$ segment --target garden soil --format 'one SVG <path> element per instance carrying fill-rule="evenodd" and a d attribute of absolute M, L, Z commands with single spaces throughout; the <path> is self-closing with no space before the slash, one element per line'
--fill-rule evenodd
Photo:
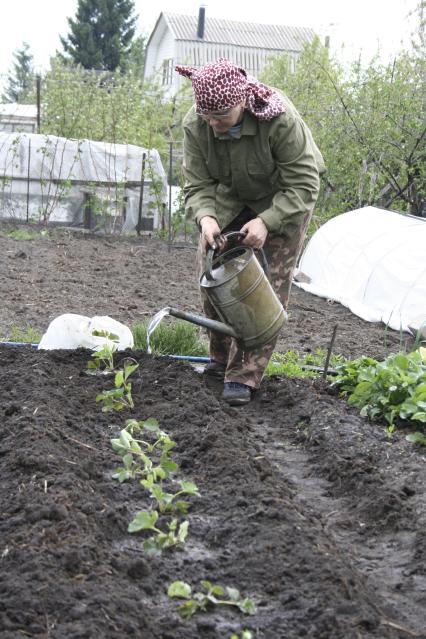
<path fill-rule="evenodd" d="M 89 351 L 38 351 L 30 346 L 1 346 L 0 507 L 0 635 L 1 639 L 47 638 L 228 639 L 248 628 L 256 639 L 345 639 L 426 637 L 426 453 L 404 439 L 414 426 L 398 429 L 392 437 L 360 416 L 323 380 L 266 379 L 250 405 L 232 409 L 222 401 L 220 383 L 207 378 L 187 361 L 154 357 L 139 351 L 117 355 L 117 363 L 130 354 L 140 366 L 132 376 L 134 409 L 105 414 L 95 396 L 111 387 L 111 378 L 86 374 Z M 43 332 L 54 317 L 66 312 L 107 315 L 130 325 L 170 304 L 189 311 L 200 311 L 193 276 L 194 248 L 173 246 L 148 238 L 128 240 L 58 231 L 30 242 L 1 237 L 0 330 L 8 336 L 13 326 L 30 326 Z M 188 542 L 181 549 L 165 551 L 161 557 L 147 557 L 141 548 L 147 533 L 129 534 L 126 528 L 137 512 L 152 507 L 146 491 L 135 481 L 120 483 L 112 476 L 120 461 L 110 445 L 129 418 L 144 420 L 153 416 L 176 443 L 172 458 L 180 465 L 176 477 L 195 481 L 201 496 L 190 498 Z M 410 339 L 354 317 L 347 309 L 293 288 L 289 323 L 284 327 L 278 346 L 307 352 L 328 346 L 334 325 L 338 325 L 334 351 L 354 358 L 363 354 L 381 358 Z M 167 597 L 167 586 L 181 579 L 200 591 L 202 579 L 237 589 L 257 607 L 254 615 L 245 615 L 235 607 L 218 605 L 185 621 L 177 612 L 178 602 Z M 157 523 L 164 528 L 169 518 L 163 514 Z"/>

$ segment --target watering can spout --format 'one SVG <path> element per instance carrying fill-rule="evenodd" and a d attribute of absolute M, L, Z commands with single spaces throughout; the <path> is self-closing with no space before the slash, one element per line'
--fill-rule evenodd
<path fill-rule="evenodd" d="M 183 311 L 169 307 L 168 310 L 170 315 L 174 316 L 174 317 L 188 321 L 210 330 L 216 331 L 234 338 L 239 339 L 235 331 L 231 326 L 219 321 Z"/>

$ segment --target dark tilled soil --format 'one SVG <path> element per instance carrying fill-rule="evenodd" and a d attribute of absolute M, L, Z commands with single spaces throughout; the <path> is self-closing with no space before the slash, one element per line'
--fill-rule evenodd
<path fill-rule="evenodd" d="M 399 429 L 390 440 L 380 425 L 373 425 L 360 417 L 322 381 L 271 378 L 246 408 L 230 408 L 220 399 L 221 384 L 208 380 L 186 362 L 131 353 L 140 365 L 133 377 L 134 410 L 104 414 L 95 399 L 100 390 L 111 388 L 111 378 L 85 375 L 90 353 L 82 350 L 41 352 L 30 347 L 0 347 L 1 402 L 0 451 L 1 508 L 0 537 L 0 636 L 5 639 L 32 637 L 61 638 L 226 639 L 247 627 L 257 639 L 338 639 L 426 637 L 426 454 L 404 440 L 407 430 Z M 1 326 L 5 334 L 12 325 L 24 326 L 23 319 L 41 331 L 58 313 L 107 314 L 127 323 L 172 303 L 185 310 L 198 310 L 197 297 L 190 283 L 193 249 L 170 249 L 156 241 L 122 241 L 63 235 L 30 243 L 2 239 Z M 174 458 L 180 466 L 178 476 L 197 482 L 201 497 L 190 498 L 189 533 L 184 549 L 165 552 L 160 558 L 146 558 L 141 547 L 147 533 L 129 534 L 126 527 L 137 511 L 151 507 L 146 491 L 135 481 L 120 484 L 111 477 L 120 460 L 109 445 L 129 417 L 144 419 L 153 416 L 176 442 Z M 281 340 L 284 348 L 313 349 L 327 344 L 335 322 L 340 323 L 334 351 L 350 355 L 383 356 L 390 344 L 399 345 L 399 334 L 384 335 L 383 328 L 354 318 L 346 309 L 294 289 L 290 321 Z M 255 602 L 256 614 L 246 617 L 237 609 L 219 606 L 185 621 L 176 613 L 177 603 L 166 596 L 167 584 L 179 578 L 198 590 L 202 579 L 236 588 Z M 168 518 L 162 515 L 158 526 L 165 527 Z"/>
<path fill-rule="evenodd" d="M 168 247 L 166 243 L 152 239 L 125 239 L 114 237 L 97 237 L 69 231 L 56 231 L 50 236 L 31 241 L 17 241 L 0 235 L 0 293 L 2 302 L 0 306 L 0 332 L 7 337 L 13 325 L 22 328 L 31 326 L 43 334 L 52 319 L 64 313 L 75 313 L 88 316 L 108 315 L 128 325 L 148 318 L 167 305 L 186 311 L 200 312 L 199 296 L 194 273 L 195 259 L 195 246 Z M 294 286 L 289 311 L 289 321 L 283 330 L 278 346 L 280 350 L 314 351 L 318 348 L 327 349 L 335 325 L 339 324 L 333 351 L 351 357 L 366 355 L 381 358 L 410 342 L 410 335 L 389 330 L 382 324 L 366 323 L 341 305 L 313 296 Z"/>

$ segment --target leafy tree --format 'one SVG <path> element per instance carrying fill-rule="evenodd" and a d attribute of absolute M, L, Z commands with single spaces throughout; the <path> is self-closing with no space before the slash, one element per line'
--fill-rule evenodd
<path fill-rule="evenodd" d="M 95 69 L 112 71 L 125 66 L 135 32 L 136 15 L 134 15 L 134 0 L 78 0 L 78 4 L 75 19 L 68 18 L 70 33 L 67 38 L 60 38 L 65 52 L 75 64 L 79 64 L 87 69 Z"/>
<path fill-rule="evenodd" d="M 367 205 L 376 205 L 421 214 L 425 203 L 426 165 L 425 159 L 426 115 L 426 59 L 415 50 L 401 53 L 391 64 L 384 65 L 375 57 L 365 69 L 357 61 L 348 69 L 344 69 L 338 62 L 329 58 L 328 50 L 316 40 L 304 50 L 297 64 L 295 73 L 290 73 L 289 57 L 281 56 L 271 61 L 263 77 L 264 81 L 284 91 L 293 101 L 311 128 L 315 139 L 324 155 L 327 168 L 313 223 L 321 224 L 327 218 L 342 212 Z"/>
<path fill-rule="evenodd" d="M 143 78 L 145 59 L 146 42 L 147 40 L 145 36 L 140 35 L 133 39 L 131 44 L 125 67 L 126 71 L 132 72 L 135 76 L 139 78 Z"/>
<path fill-rule="evenodd" d="M 35 76 L 33 68 L 33 55 L 29 52 L 30 48 L 28 44 L 23 42 L 22 47 L 13 53 L 14 61 L 12 69 L 8 74 L 6 87 L 2 97 L 3 102 L 21 103 L 22 104 L 34 102 L 35 92 L 34 88 L 35 82 Z"/>
<path fill-rule="evenodd" d="M 131 72 L 112 75 L 108 70 L 102 73 L 68 65 L 56 59 L 51 70 L 44 79 L 42 93 L 42 133 L 77 139 L 89 139 L 124 144 L 132 144 L 148 148 L 157 148 L 161 153 L 166 154 L 168 129 L 172 118 L 172 104 L 166 101 L 160 87 L 144 82 Z"/>

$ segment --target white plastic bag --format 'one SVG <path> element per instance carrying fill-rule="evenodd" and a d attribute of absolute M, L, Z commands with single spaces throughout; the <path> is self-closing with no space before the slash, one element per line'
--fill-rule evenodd
<path fill-rule="evenodd" d="M 119 340 L 117 343 L 117 350 L 123 350 L 127 348 L 133 348 L 134 344 L 133 336 L 130 329 L 123 324 L 107 316 L 95 316 L 91 318 L 85 316 L 74 314 L 64 314 L 55 318 L 50 324 L 46 332 L 42 337 L 38 346 L 38 349 L 50 350 L 55 349 L 75 349 L 81 347 L 91 349 L 96 351 L 101 349 L 106 344 L 112 347 L 116 342 L 105 337 L 96 336 L 92 334 L 95 331 L 106 331 L 117 336 Z"/>

